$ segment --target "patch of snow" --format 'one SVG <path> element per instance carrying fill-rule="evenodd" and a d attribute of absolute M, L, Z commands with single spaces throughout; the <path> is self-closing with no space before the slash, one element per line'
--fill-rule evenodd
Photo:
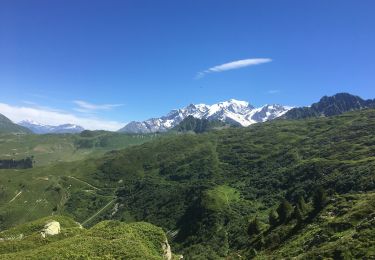
<path fill-rule="evenodd" d="M 132 122 L 128 124 L 120 130 L 121 132 L 140 133 L 148 133 L 160 131 L 165 131 L 172 128 L 180 123 L 184 119 L 189 116 L 192 116 L 199 119 L 218 120 L 228 123 L 236 123 L 243 126 L 248 126 L 255 123 L 268 121 L 278 117 L 286 113 L 292 107 L 277 105 L 267 105 L 257 108 L 254 107 L 246 101 L 241 101 L 234 99 L 230 99 L 230 100 L 217 103 L 212 105 L 200 104 L 191 104 L 184 108 L 180 109 L 175 109 L 171 111 L 165 116 L 158 118 L 154 118 L 141 122 Z"/>

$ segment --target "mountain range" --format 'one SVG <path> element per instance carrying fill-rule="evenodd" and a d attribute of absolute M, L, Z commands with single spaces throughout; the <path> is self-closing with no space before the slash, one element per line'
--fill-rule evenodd
<path fill-rule="evenodd" d="M 85 130 L 84 129 L 84 128 L 78 125 L 72 124 L 64 124 L 56 126 L 49 125 L 45 125 L 31 120 L 25 120 L 20 122 L 17 124 L 28 129 L 34 133 L 37 134 L 46 134 L 51 133 L 55 134 L 68 133 L 79 133 Z"/>
<path fill-rule="evenodd" d="M 164 132 L 175 128 L 182 122 L 189 117 L 211 121 L 221 122 L 228 125 L 242 126 L 246 127 L 252 124 L 272 120 L 276 118 L 285 119 L 301 119 L 305 118 L 338 115 L 345 112 L 369 108 L 375 108 L 375 99 L 371 99 L 365 100 L 358 96 L 352 95 L 348 93 L 339 93 L 332 96 L 325 96 L 311 106 L 294 108 L 277 104 L 271 105 L 266 105 L 257 108 L 245 101 L 241 101 L 233 99 L 215 104 L 211 105 L 201 104 L 191 104 L 183 108 L 170 111 L 167 115 L 142 121 L 131 121 L 117 132 L 132 133 L 145 133 Z M 79 125 L 69 124 L 63 124 L 56 126 L 46 125 L 30 120 L 25 120 L 16 124 L 6 117 L 0 114 L 0 132 L 15 133 L 28 133 L 43 134 L 52 133 L 56 134 L 61 133 L 79 133 L 85 129 Z M 188 125 L 192 126 L 194 120 L 188 119 Z M 182 128 L 186 130 L 184 125 Z"/>
<path fill-rule="evenodd" d="M 211 105 L 201 104 L 191 104 L 185 108 L 172 110 L 165 116 L 157 118 L 152 118 L 141 122 L 135 121 L 130 122 L 126 126 L 119 130 L 119 132 L 136 133 L 144 133 L 161 132 L 166 131 L 176 126 L 186 118 L 189 116 L 193 116 L 194 118 L 212 120 L 218 120 L 232 125 L 247 126 L 255 123 L 268 121 L 281 116 L 291 109 L 291 107 L 276 104 L 272 105 L 267 105 L 257 108 L 245 101 L 241 101 L 233 99 L 230 100 Z"/>
<path fill-rule="evenodd" d="M 2 135 L 0 139 L 0 159 L 7 161 L 33 157 L 33 167 L 26 169 L 0 169 L 0 259 L 71 259 L 75 258 L 116 259 L 174 259 L 170 247 L 185 259 L 374 259 L 375 255 L 375 135 L 375 109 L 371 109 L 374 102 L 344 93 L 324 98 L 309 107 L 291 110 L 275 120 L 249 127 L 228 127 L 224 122 L 188 116 L 171 130 L 180 133 L 137 135 L 116 133 L 104 131 L 87 131 L 74 135 Z M 43 237 L 52 222 L 59 224 L 61 235 Z M 209 131 L 218 127 L 221 131 Z"/>

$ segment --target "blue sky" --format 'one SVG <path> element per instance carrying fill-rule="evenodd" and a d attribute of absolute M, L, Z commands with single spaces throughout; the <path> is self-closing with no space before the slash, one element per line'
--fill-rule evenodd
<path fill-rule="evenodd" d="M 218 0 L 184 1 L 127 0 L 123 1 L 67 0 L 62 1 L 38 0 L 1 0 L 0 5 L 0 112 L 16 121 L 24 117 L 39 118 L 45 123 L 57 123 L 63 121 L 82 122 L 87 128 L 102 128 L 113 129 L 132 120 L 141 120 L 162 115 L 174 108 L 179 108 L 191 103 L 213 103 L 233 98 L 248 101 L 256 107 L 267 103 L 277 103 L 294 106 L 308 105 L 325 95 L 331 95 L 338 92 L 349 92 L 365 98 L 375 98 L 375 1 L 369 0 L 326 0 L 306 1 L 274 0 L 222 1 Z"/>

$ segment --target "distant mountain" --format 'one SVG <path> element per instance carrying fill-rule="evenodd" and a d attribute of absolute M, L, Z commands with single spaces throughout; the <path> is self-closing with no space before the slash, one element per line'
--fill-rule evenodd
<path fill-rule="evenodd" d="M 0 115 L 0 133 L 31 133 L 31 131 L 30 130 L 26 128 L 21 126 L 14 123 L 8 118 L 1 114 Z"/>
<path fill-rule="evenodd" d="M 66 133 L 79 133 L 85 130 L 80 126 L 72 124 L 64 124 L 56 126 L 46 125 L 33 121 L 29 120 L 25 120 L 18 123 L 19 125 L 27 128 L 36 134 L 46 134 L 51 133 L 55 134 Z"/>
<path fill-rule="evenodd" d="M 173 110 L 168 114 L 159 118 L 153 118 L 140 122 L 132 121 L 123 128 L 119 130 L 120 132 L 137 133 L 143 133 L 162 132 L 172 128 L 177 125 L 189 116 L 200 119 L 206 119 L 210 121 L 215 120 L 235 125 L 248 126 L 255 123 L 267 121 L 278 117 L 284 114 L 292 108 L 280 105 L 266 105 L 260 108 L 256 108 L 248 103 L 248 102 L 232 99 L 230 100 L 211 105 L 201 104 L 192 104 L 184 108 Z"/>
<path fill-rule="evenodd" d="M 299 119 L 311 117 L 329 116 L 338 115 L 348 111 L 358 110 L 368 108 L 375 108 L 375 100 L 365 100 L 357 96 L 346 93 L 339 93 L 332 96 L 325 96 L 321 98 L 319 102 L 313 104 L 309 107 L 293 108 L 286 113 L 281 117 L 288 119 Z"/>
<path fill-rule="evenodd" d="M 228 125 L 223 122 L 218 120 L 214 120 L 202 119 L 196 118 L 191 115 L 187 117 L 176 126 L 172 128 L 172 130 L 180 132 L 185 132 L 192 131 L 196 133 L 202 133 L 217 128 L 224 127 Z"/>

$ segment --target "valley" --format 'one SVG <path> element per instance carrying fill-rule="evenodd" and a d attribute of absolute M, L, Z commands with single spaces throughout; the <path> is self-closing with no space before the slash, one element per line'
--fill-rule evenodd
<path fill-rule="evenodd" d="M 297 120 L 275 120 L 243 128 L 233 127 L 208 130 L 200 134 L 192 133 L 148 134 L 140 138 L 135 135 L 84 132 L 77 135 L 39 135 L 2 138 L 7 147 L 28 147 L 23 153 L 36 156 L 35 167 L 30 169 L 0 170 L 0 220 L 2 230 L 47 216 L 66 215 L 88 228 L 104 220 L 119 220 L 126 223 L 146 221 L 162 228 L 166 233 L 174 252 L 184 255 L 187 259 L 258 258 L 300 257 L 304 258 L 331 257 L 348 254 L 356 258 L 374 257 L 373 216 L 374 206 L 375 138 L 375 110 L 365 109 L 346 113 L 338 116 Z M 287 200 L 291 207 L 285 221 L 276 214 L 276 222 L 272 224 L 268 216 L 276 210 L 283 199 Z M 324 188 L 326 198 L 324 207 L 317 210 L 314 205 L 314 197 L 319 188 Z M 306 202 L 303 211 L 298 204 L 301 198 Z M 39 153 L 32 153 L 43 144 L 48 150 L 38 149 Z M 297 208 L 301 210 L 297 219 L 294 212 Z M 316 241 L 317 237 L 323 235 L 325 239 Z M 58 153 L 51 156 L 48 149 Z M 2 151 L 6 153 L 6 147 L 2 145 Z M 60 150 L 55 147 L 66 147 Z"/>
<path fill-rule="evenodd" d="M 148 135 L 140 134 L 124 134 L 102 131 L 85 131 L 79 134 L 48 134 L 42 135 L 6 133 L 0 134 L 0 158 L 5 159 L 14 159 L 18 160 L 33 156 L 34 160 L 34 165 L 39 166 L 43 166 L 61 162 L 81 160 L 91 156 L 99 156 L 111 150 L 123 148 L 133 145 L 141 144 L 159 137 L 157 133 Z"/>
<path fill-rule="evenodd" d="M 214 0 L 194 1 L 75 0 L 71 1 L 25 0 L 1 0 L 0 8 L 0 260 L 276 260 L 375 260 L 375 1 L 365 0 L 296 1 L 284 0 L 218 1 Z"/>

